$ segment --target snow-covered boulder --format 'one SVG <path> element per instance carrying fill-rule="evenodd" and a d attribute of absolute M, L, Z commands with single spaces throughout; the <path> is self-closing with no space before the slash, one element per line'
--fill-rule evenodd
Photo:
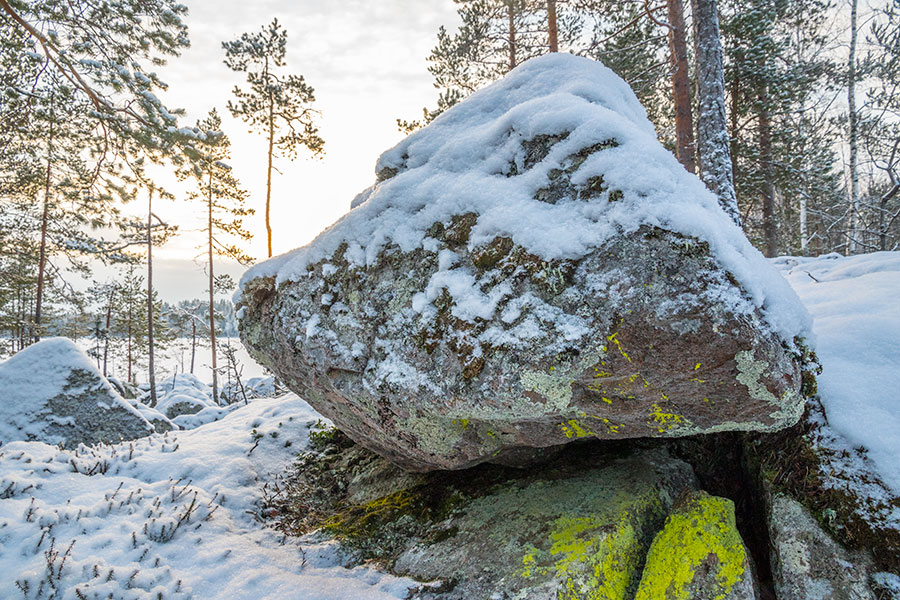
<path fill-rule="evenodd" d="M 188 373 L 181 373 L 165 379 L 157 384 L 157 394 L 158 400 L 155 409 L 165 414 L 170 420 L 184 414 L 195 414 L 206 408 L 217 406 L 213 400 L 211 387 L 198 379 L 195 375 Z"/>
<path fill-rule="evenodd" d="M 111 443 L 139 438 L 153 433 L 154 428 L 139 412 L 120 397 L 87 356 L 71 340 L 64 338 L 49 338 L 28 347 L 0 364 L 0 442 L 6 443 L 17 440 L 34 440 L 74 448 L 81 444 Z"/>
<path fill-rule="evenodd" d="M 245 274 L 237 297 L 242 339 L 252 355 L 356 441 L 412 470 L 446 469 L 522 457 L 522 449 L 556 446 L 580 438 L 674 437 L 729 430 L 775 431 L 796 422 L 802 412 L 800 347 L 794 341 L 809 334 L 809 316 L 789 286 L 722 211 L 713 195 L 659 143 L 645 112 L 626 83 L 598 62 L 561 53 L 530 60 L 496 83 L 476 93 L 379 157 L 376 184 L 357 198 L 354 209 L 307 246 L 257 265 Z"/>

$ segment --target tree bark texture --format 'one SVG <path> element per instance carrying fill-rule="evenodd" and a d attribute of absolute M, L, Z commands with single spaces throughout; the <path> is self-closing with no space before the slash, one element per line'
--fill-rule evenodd
<path fill-rule="evenodd" d="M 850 30 L 851 34 L 848 65 L 848 103 L 849 121 L 850 201 L 847 253 L 852 254 L 858 252 L 859 230 L 859 194 L 858 157 L 858 119 L 855 94 L 856 78 L 857 16 L 857 0 L 851 0 L 851 17 Z"/>
<path fill-rule="evenodd" d="M 687 53 L 686 35 L 683 11 L 683 5 L 681 0 L 667 0 L 669 30 L 668 37 L 670 49 L 670 58 L 672 65 L 672 84 L 675 109 L 676 143 L 676 156 L 680 163 L 691 173 L 696 172 L 694 140 Z"/>
<path fill-rule="evenodd" d="M 156 407 L 158 399 L 155 383 L 154 346 L 154 337 L 153 324 L 154 320 L 152 266 L 152 203 L 153 189 L 151 188 L 148 194 L 147 237 L 147 303 L 148 325 L 148 361 L 151 407 Z"/>
<path fill-rule="evenodd" d="M 694 29 L 695 58 L 697 81 L 698 112 L 697 121 L 697 151 L 700 177 L 711 191 L 718 197 L 719 204 L 739 227 L 741 223 L 734 186 L 731 155 L 725 108 L 723 55 L 718 20 L 717 0 L 692 0 Z"/>
<path fill-rule="evenodd" d="M 50 190 L 52 165 L 53 121 L 51 120 L 48 137 L 47 148 L 47 162 L 44 189 L 44 200 L 41 224 L 41 237 L 39 255 L 37 285 L 34 314 L 31 336 L 33 342 L 39 341 L 41 336 L 41 330 L 42 310 L 46 269 L 47 237 L 50 203 Z"/>
<path fill-rule="evenodd" d="M 208 252 L 209 294 L 209 314 L 212 372 L 212 380 L 213 400 L 218 405 L 217 373 L 216 340 L 214 302 L 214 281 L 213 248 L 213 196 L 212 171 L 210 170 L 208 186 Z M 267 215 L 268 213 L 268 201 L 267 203 Z"/>
<path fill-rule="evenodd" d="M 548 31 L 549 51 L 552 53 L 558 52 L 558 32 L 557 25 L 556 0 L 547 0 L 548 26 Z"/>
<path fill-rule="evenodd" d="M 759 96 L 758 120 L 759 124 L 759 144 L 760 164 L 763 178 L 762 190 L 763 227 L 765 242 L 765 255 L 770 258 L 777 255 L 777 232 L 775 220 L 775 197 L 774 174 L 772 159 L 771 121 L 767 106 L 768 98 L 765 91 L 760 91 Z"/>

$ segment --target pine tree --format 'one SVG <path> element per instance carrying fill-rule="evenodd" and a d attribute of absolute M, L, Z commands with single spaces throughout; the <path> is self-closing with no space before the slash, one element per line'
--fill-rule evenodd
<path fill-rule="evenodd" d="M 680 163 L 691 173 L 696 172 L 696 153 L 693 132 L 693 114 L 691 100 L 689 66 L 683 5 L 681 0 L 667 0 L 668 20 L 667 26 L 670 51 L 673 103 L 674 101 L 676 138 L 676 156 Z M 653 16 L 648 10 L 648 16 Z"/>
<path fill-rule="evenodd" d="M 859 124 L 859 139 L 872 171 L 871 181 L 866 192 L 859 200 L 859 222 L 856 238 L 863 250 L 896 250 L 900 245 L 900 0 L 888 0 L 875 12 L 867 39 L 872 49 L 868 58 L 865 72 L 872 84 L 867 94 L 866 110 Z"/>
<path fill-rule="evenodd" d="M 233 91 L 236 101 L 229 101 L 227 106 L 232 115 L 246 121 L 252 129 L 265 134 L 267 141 L 267 178 L 265 220 L 267 233 L 268 257 L 272 257 L 272 234 L 270 214 L 273 162 L 276 154 L 293 160 L 302 146 L 316 156 L 320 156 L 324 149 L 324 141 L 319 135 L 315 119 L 317 112 L 311 106 L 315 99 L 313 88 L 299 75 L 278 73 L 286 64 L 287 33 L 274 18 L 272 22 L 257 33 L 244 33 L 237 40 L 222 43 L 226 53 L 225 64 L 234 71 L 247 74 L 248 91 L 236 86 Z"/>
<path fill-rule="evenodd" d="M 600 61 L 629 83 L 657 130 L 658 135 L 662 143 L 674 151 L 675 146 L 674 123 L 674 107 L 668 75 L 669 69 L 667 36 L 654 21 L 647 18 L 645 8 L 639 3 L 606 2 L 592 8 L 592 14 L 596 16 L 592 29 L 591 38 L 585 50 L 585 54 Z"/>
<path fill-rule="evenodd" d="M 166 108 L 153 92 L 166 87 L 153 70 L 189 45 L 186 27 L 182 21 L 188 9 L 176 0 L 98 0 L 61 3 L 55 0 L 0 0 L 0 13 L 3 17 L 4 36 L 0 45 L 0 63 L 24 59 L 29 63 L 24 73 L 4 70 L 0 78 L 12 102 L 0 108 L 0 122 L 15 118 L 17 106 L 28 105 L 28 101 L 40 79 L 47 76 L 63 81 L 76 92 L 79 102 L 91 106 L 83 113 L 95 120 L 102 129 L 103 140 L 99 150 L 108 158 L 112 157 L 127 139 L 144 145 L 153 143 L 153 138 L 175 135 L 176 114 Z"/>
<path fill-rule="evenodd" d="M 833 183 L 830 135 L 830 127 L 823 127 L 820 97 L 827 91 L 828 75 L 832 68 L 828 60 L 827 41 L 819 31 L 829 2 L 816 0 L 724 0 L 722 4 L 725 41 L 725 60 L 726 89 L 729 96 L 731 152 L 738 202 L 742 212 L 744 228 L 751 240 L 763 247 L 769 257 L 798 247 L 800 225 L 786 226 L 796 218 L 798 206 L 814 197 L 826 198 Z"/>
<path fill-rule="evenodd" d="M 169 111 L 153 93 L 166 86 L 152 70 L 188 45 L 187 30 L 181 20 L 187 8 L 169 0 L 104 0 L 61 4 L 53 0 L 0 0 L 1 17 L 0 62 L 4 67 L 0 79 L 4 92 L 0 97 L 0 181 L 25 178 L 31 203 L 39 202 L 43 210 L 32 220 L 22 219 L 24 227 L 40 240 L 30 339 L 37 340 L 42 333 L 48 270 L 54 270 L 53 257 L 64 256 L 72 261 L 88 254 L 105 262 L 129 261 L 128 247 L 139 242 L 111 239 L 124 224 L 118 206 L 134 197 L 132 167 L 145 156 L 157 161 L 182 137 L 176 121 L 177 111 Z M 13 211 L 26 218 L 32 212 L 22 209 L 21 192 L 0 196 L 2 212 Z M 75 263 L 82 273 L 87 272 L 85 263 Z"/>
<path fill-rule="evenodd" d="M 205 230 L 207 234 L 209 330 L 211 349 L 214 399 L 218 400 L 216 338 L 215 308 L 216 278 L 214 270 L 214 256 L 224 256 L 246 264 L 252 260 L 237 243 L 251 239 L 251 234 L 244 229 L 242 218 L 253 214 L 254 210 L 245 207 L 246 193 L 241 187 L 226 161 L 230 159 L 230 141 L 221 130 L 222 121 L 214 108 L 205 119 L 197 123 L 197 130 L 202 132 L 202 141 L 185 149 L 187 161 L 177 172 L 182 180 L 192 179 L 196 187 L 189 194 L 190 199 L 204 201 L 207 209 L 207 222 Z"/>
<path fill-rule="evenodd" d="M 428 69 L 434 78 L 434 87 L 440 90 L 436 109 L 423 108 L 423 119 L 410 121 L 397 119 L 398 130 L 409 133 L 429 123 L 440 114 L 479 88 L 498 79 L 524 61 L 560 48 L 573 48 L 583 28 L 583 16 L 575 6 L 542 0 L 454 0 L 462 24 L 456 33 L 450 34 L 444 26 L 439 27 L 436 45 L 427 58 L 430 64 Z"/>

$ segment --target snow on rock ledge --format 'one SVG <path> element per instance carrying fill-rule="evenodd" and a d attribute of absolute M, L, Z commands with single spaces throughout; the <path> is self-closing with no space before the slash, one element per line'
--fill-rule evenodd
<path fill-rule="evenodd" d="M 48 338 L 26 348 L 0 364 L 0 441 L 4 445 L 11 441 L 32 440 L 74 448 L 81 444 L 92 445 L 130 440 L 149 435 L 154 432 L 154 426 L 143 417 L 140 412 L 121 398 L 84 353 L 71 340 L 64 338 Z"/>
<path fill-rule="evenodd" d="M 381 156 L 376 167 L 378 182 L 354 201 L 356 207 L 309 245 L 257 265 L 245 274 L 238 297 L 242 339 L 254 356 L 357 441 L 409 469 L 459 468 L 487 460 L 521 460 L 521 448 L 550 447 L 578 438 L 670 437 L 725 430 L 775 430 L 795 423 L 803 409 L 795 337 L 809 337 L 809 317 L 789 285 L 750 244 L 696 177 L 686 172 L 659 143 L 642 107 L 624 81 L 596 61 L 557 53 L 526 62 L 498 82 L 478 92 Z"/>

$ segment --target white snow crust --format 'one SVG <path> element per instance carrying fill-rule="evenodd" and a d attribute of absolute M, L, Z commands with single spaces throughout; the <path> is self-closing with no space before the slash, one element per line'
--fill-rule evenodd
<path fill-rule="evenodd" d="M 558 53 L 528 60 L 497 82 L 477 92 L 383 154 L 377 162 L 376 173 L 388 168 L 399 170 L 396 175 L 364 191 L 353 202 L 354 208 L 308 245 L 256 265 L 242 277 L 241 287 L 254 278 L 275 276 L 279 284 L 307 276 L 306 266 L 330 257 L 343 242 L 348 244 L 345 256 L 353 266 L 371 265 L 388 242 L 405 251 L 435 247 L 425 232 L 433 224 L 470 211 L 480 215 L 469 240 L 470 248 L 504 235 L 544 260 L 581 258 L 614 236 L 628 235 L 646 224 L 708 241 L 714 258 L 739 281 L 754 306 L 761 308 L 772 330 L 789 342 L 796 336 L 809 336 L 809 317 L 792 290 L 721 209 L 715 197 L 694 174 L 689 174 L 659 142 L 645 111 L 627 84 L 599 61 Z M 608 203 L 607 192 L 591 201 L 569 199 L 550 204 L 533 199 L 537 190 L 548 185 L 548 172 L 578 150 L 615 138 L 619 146 L 593 153 L 571 177 L 576 185 L 600 174 L 609 190 L 622 190 L 623 199 Z M 452 286 L 455 303 L 469 307 L 471 316 L 491 316 L 497 299 L 485 299 L 470 273 L 449 261 L 434 277 L 429 287 Z M 523 141 L 569 132 L 567 137 L 555 145 L 544 160 L 523 172 Z M 721 299 L 741 313 L 743 298 Z M 430 288 L 419 301 L 429 302 L 435 294 Z M 511 163 L 517 164 L 519 175 L 507 176 Z"/>
<path fill-rule="evenodd" d="M 219 421 L 188 431 L 170 432 L 112 446 L 68 452 L 40 442 L 13 442 L 0 447 L 0 598 L 24 597 L 20 587 L 27 585 L 33 598 L 42 582 L 49 596 L 48 572 L 62 599 L 76 599 L 76 590 L 88 598 L 171 599 L 188 598 L 258 600 L 262 598 L 379 600 L 405 597 L 414 582 L 365 567 L 345 568 L 335 544 L 308 539 L 284 538 L 278 532 L 263 527 L 257 519 L 262 483 L 269 472 L 280 473 L 298 452 L 307 448 L 309 429 L 322 418 L 303 401 L 292 395 L 257 400 L 235 409 Z"/>
<path fill-rule="evenodd" d="M 816 351 L 823 368 L 817 383 L 829 426 L 852 445 L 866 448 L 868 457 L 882 479 L 896 494 L 900 494 L 900 349 L 900 252 L 879 252 L 849 257 L 831 254 L 816 258 L 780 257 L 772 262 L 782 270 L 814 318 L 814 332 L 817 338 Z"/>

